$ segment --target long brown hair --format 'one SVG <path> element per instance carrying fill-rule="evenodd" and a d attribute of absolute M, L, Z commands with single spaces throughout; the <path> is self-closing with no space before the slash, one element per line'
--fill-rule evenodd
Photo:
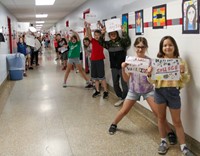
<path fill-rule="evenodd" d="M 157 55 L 158 58 L 163 58 L 165 55 L 163 51 L 163 44 L 166 39 L 168 39 L 173 43 L 174 49 L 174 54 L 175 58 L 178 58 L 179 56 L 179 50 L 177 44 L 175 40 L 172 36 L 165 36 L 161 39 L 159 47 L 159 51 Z"/>

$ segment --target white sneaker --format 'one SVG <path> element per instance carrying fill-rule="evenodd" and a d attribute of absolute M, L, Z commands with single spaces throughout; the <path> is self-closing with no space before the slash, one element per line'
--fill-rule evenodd
<path fill-rule="evenodd" d="M 121 99 L 115 103 L 114 106 L 117 107 L 123 104 L 124 100 L 122 99 Z"/>

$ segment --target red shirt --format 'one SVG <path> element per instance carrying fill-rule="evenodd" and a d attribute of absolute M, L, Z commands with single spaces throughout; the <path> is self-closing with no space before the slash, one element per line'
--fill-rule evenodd
<path fill-rule="evenodd" d="M 93 38 L 92 39 L 91 41 L 92 45 L 91 60 L 94 61 L 106 59 L 105 58 L 103 51 L 103 47 L 99 44 L 99 42 Z"/>
<path fill-rule="evenodd" d="M 57 40 L 54 40 L 54 47 L 57 48 L 58 47 L 58 43 Z"/>

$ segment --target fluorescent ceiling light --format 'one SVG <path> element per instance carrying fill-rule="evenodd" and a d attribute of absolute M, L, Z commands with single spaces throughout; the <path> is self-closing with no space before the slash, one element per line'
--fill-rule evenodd
<path fill-rule="evenodd" d="M 53 5 L 55 1 L 56 0 L 35 0 L 35 5 Z"/>
<path fill-rule="evenodd" d="M 40 24 L 36 25 L 36 27 L 42 27 L 44 25 L 38 25 Z"/>
<path fill-rule="evenodd" d="M 41 24 L 46 22 L 42 21 L 36 21 L 36 23 L 41 23 Z"/>
<path fill-rule="evenodd" d="M 44 18 L 48 17 L 48 14 L 36 14 L 36 18 Z"/>

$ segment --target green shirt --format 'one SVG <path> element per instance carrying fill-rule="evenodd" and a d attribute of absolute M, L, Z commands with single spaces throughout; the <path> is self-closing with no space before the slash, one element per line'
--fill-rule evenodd
<path fill-rule="evenodd" d="M 80 54 L 81 42 L 79 41 L 75 42 L 77 43 L 72 43 L 70 40 L 68 44 L 69 44 L 69 47 L 68 58 L 80 58 Z"/>

